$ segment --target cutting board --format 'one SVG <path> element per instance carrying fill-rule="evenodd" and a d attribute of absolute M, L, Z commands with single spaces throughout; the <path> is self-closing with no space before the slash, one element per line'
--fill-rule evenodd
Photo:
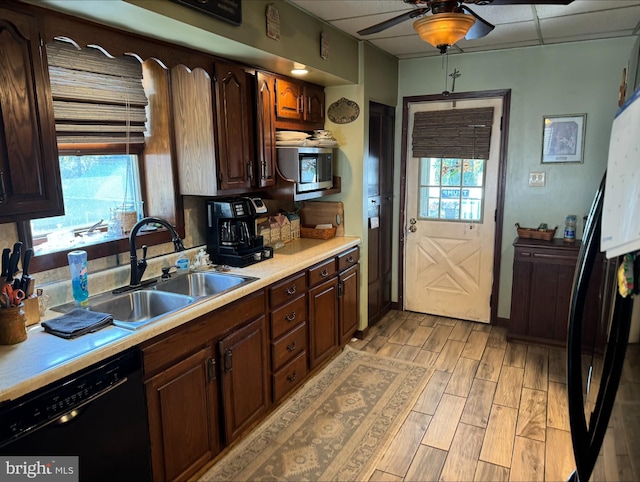
<path fill-rule="evenodd" d="M 318 224 L 331 224 L 336 226 L 336 236 L 344 236 L 344 208 L 342 202 L 314 201 L 304 201 L 300 211 L 301 225 L 309 227 L 313 227 Z"/>

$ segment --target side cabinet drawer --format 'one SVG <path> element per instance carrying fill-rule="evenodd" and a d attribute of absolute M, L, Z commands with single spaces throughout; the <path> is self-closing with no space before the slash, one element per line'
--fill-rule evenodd
<path fill-rule="evenodd" d="M 278 283 L 269 288 L 269 300 L 271 309 L 276 308 L 292 300 L 301 294 L 305 293 L 307 288 L 306 277 L 306 272 L 301 272 Z"/>
<path fill-rule="evenodd" d="M 277 341 L 272 342 L 272 367 L 275 372 L 277 370 L 283 365 L 295 357 L 300 353 L 306 350 L 307 344 L 307 323 L 304 322 Z"/>
<path fill-rule="evenodd" d="M 273 390 L 274 402 L 278 401 L 285 395 L 301 383 L 306 378 L 307 372 L 307 367 L 306 352 L 302 352 L 282 369 L 273 375 Z"/>
<path fill-rule="evenodd" d="M 338 258 L 338 271 L 341 272 L 359 262 L 359 246 L 352 249 L 338 255 L 337 260 Z"/>
<path fill-rule="evenodd" d="M 307 321 L 307 297 L 306 294 L 293 301 L 275 310 L 271 313 L 271 336 L 273 340 L 278 338 L 301 322 L 303 321 Z"/>
<path fill-rule="evenodd" d="M 336 262 L 335 258 L 331 258 L 308 269 L 309 287 L 313 287 L 330 278 L 337 273 L 336 266 Z"/>

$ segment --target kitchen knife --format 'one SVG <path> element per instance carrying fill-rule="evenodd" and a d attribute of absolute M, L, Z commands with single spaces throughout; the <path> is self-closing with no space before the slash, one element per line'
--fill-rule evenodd
<path fill-rule="evenodd" d="M 1 276 L 2 278 L 6 278 L 8 274 L 9 270 L 9 266 L 10 258 L 11 251 L 10 248 L 4 248 L 2 254 L 2 269 Z"/>
<path fill-rule="evenodd" d="M 14 278 L 14 274 L 18 272 L 18 264 L 20 260 L 21 251 L 22 243 L 18 242 L 14 244 L 13 251 L 11 254 L 8 265 L 8 269 L 6 279 L 6 283 L 12 283 Z"/>
<path fill-rule="evenodd" d="M 20 253 L 15 251 L 11 255 L 9 261 L 7 269 L 6 282 L 8 283 L 12 283 L 14 278 L 12 277 L 17 270 L 17 266 L 19 261 L 19 257 Z"/>
<path fill-rule="evenodd" d="M 31 259 L 33 256 L 34 252 L 32 248 L 28 248 L 25 252 L 22 265 L 22 275 L 20 285 L 20 287 L 26 294 L 29 288 L 29 284 L 32 284 L 32 279 L 29 275 L 29 267 Z M 31 291 L 33 291 L 33 287 L 31 287 Z"/>

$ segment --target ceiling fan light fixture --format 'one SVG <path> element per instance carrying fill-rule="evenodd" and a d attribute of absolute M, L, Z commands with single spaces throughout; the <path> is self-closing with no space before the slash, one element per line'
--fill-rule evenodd
<path fill-rule="evenodd" d="M 419 18 L 413 23 L 413 27 L 419 35 L 422 40 L 439 49 L 441 53 L 445 53 L 449 46 L 453 45 L 458 41 L 465 37 L 468 32 L 475 22 L 474 16 L 461 13 L 441 13 Z"/>

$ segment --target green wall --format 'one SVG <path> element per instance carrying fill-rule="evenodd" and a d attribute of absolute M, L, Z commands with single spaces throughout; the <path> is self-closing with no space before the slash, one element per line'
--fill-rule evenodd
<path fill-rule="evenodd" d="M 511 103 L 503 232 L 499 234 L 502 238 L 498 317 L 508 318 L 510 313 L 513 243 L 516 236 L 515 223 L 525 226 L 537 226 L 543 222 L 559 228 L 556 236 L 562 237 L 566 214 L 577 214 L 579 218 L 578 237 L 583 229 L 582 216 L 587 213 L 606 166 L 611 124 L 616 111 L 619 87 L 623 68 L 630 64 L 635 38 L 612 39 L 541 46 L 490 52 L 453 55 L 449 56 L 449 72 L 456 68 L 463 74 L 456 80 L 456 92 L 511 89 Z M 584 159 L 583 164 L 541 164 L 542 126 L 543 115 L 571 114 L 587 113 Z M 396 111 L 396 159 L 400 159 L 402 98 L 406 96 L 436 94 L 443 91 L 445 74 L 441 57 L 399 61 L 399 104 Z M 546 186 L 539 188 L 528 187 L 529 171 L 546 171 Z"/>
<path fill-rule="evenodd" d="M 325 85 L 338 85 L 358 82 L 358 40 L 313 17 L 289 3 L 279 0 L 251 0 L 242 2 L 242 25 L 235 26 L 168 0 L 26 0 L 31 3 L 60 11 L 101 23 L 210 53 L 282 74 L 289 75 L 294 62 L 303 63 L 311 68 L 307 80 Z M 266 6 L 272 3 L 280 14 L 280 40 L 274 40 L 266 35 Z M 329 55 L 327 61 L 320 56 L 320 34 L 325 31 L 329 40 Z"/>
<path fill-rule="evenodd" d="M 325 123 L 325 128 L 331 130 L 340 145 L 340 150 L 337 175 L 341 176 L 343 189 L 340 194 L 328 197 L 327 200 L 343 201 L 345 211 L 345 235 L 361 237 L 360 290 L 360 329 L 367 327 L 368 311 L 368 262 L 368 234 L 367 213 L 365 204 L 367 192 L 367 177 L 364 171 L 365 161 L 368 155 L 369 134 L 369 100 L 392 106 L 397 106 L 398 78 L 398 60 L 368 43 L 361 42 L 358 61 L 360 83 L 356 85 L 349 85 L 325 88 L 326 106 L 343 97 L 357 102 L 361 112 L 355 121 L 347 124 L 334 124 L 328 118 Z"/>

